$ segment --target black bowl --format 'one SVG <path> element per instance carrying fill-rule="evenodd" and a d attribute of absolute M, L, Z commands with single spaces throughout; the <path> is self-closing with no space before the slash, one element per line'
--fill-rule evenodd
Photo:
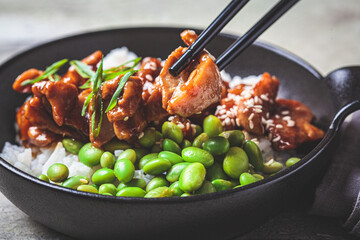
<path fill-rule="evenodd" d="M 312 67 L 293 55 L 273 46 L 257 42 L 250 47 L 225 70 L 231 74 L 241 76 L 258 75 L 266 71 L 277 76 L 281 83 L 279 96 L 299 100 L 309 106 L 317 117 L 316 124 L 324 129 L 329 129 L 325 138 L 296 165 L 262 181 L 240 188 L 218 193 L 182 198 L 149 199 L 112 197 L 80 192 L 44 182 L 23 172 L 0 158 L 0 190 L 10 201 L 35 220 L 53 229 L 74 237 L 90 239 L 119 238 L 128 239 L 138 239 L 148 237 L 152 239 L 168 238 L 175 239 L 228 239 L 250 230 L 276 213 L 308 186 L 314 184 L 314 179 L 320 175 L 319 170 L 326 167 L 329 146 L 334 145 L 334 138 L 343 119 L 346 115 L 360 107 L 358 101 L 342 109 L 331 125 L 331 122 L 336 112 L 340 110 L 339 102 L 323 77 Z M 23 103 L 25 96 L 12 91 L 11 85 L 18 74 L 31 67 L 43 69 L 50 63 L 62 58 L 81 59 L 96 50 L 100 50 L 106 53 L 115 48 L 125 46 L 141 56 L 153 56 L 165 59 L 172 50 L 182 44 L 179 35 L 183 28 L 129 28 L 81 34 L 41 45 L 19 54 L 0 66 L 0 93 L 2 117 L 0 127 L 0 147 L 7 141 L 14 142 L 15 136 L 14 124 L 15 118 L 15 109 Z M 207 48 L 216 57 L 222 52 L 237 38 L 231 35 L 220 34 Z"/>

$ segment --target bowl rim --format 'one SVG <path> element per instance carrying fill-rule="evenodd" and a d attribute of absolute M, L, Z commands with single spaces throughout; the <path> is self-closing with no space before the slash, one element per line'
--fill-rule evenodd
<path fill-rule="evenodd" d="M 334 135 L 327 131 L 325 137 L 307 154 L 299 162 L 288 168 L 286 168 L 274 175 L 257 182 L 237 188 L 223 191 L 186 197 L 147 198 L 110 196 L 79 191 L 43 181 L 17 168 L 1 157 L 0 158 L 0 166 L 32 183 L 71 195 L 75 195 L 78 197 L 96 199 L 118 202 L 128 202 L 144 204 L 149 203 L 182 203 L 202 201 L 208 201 L 236 194 L 249 189 L 255 189 L 259 186 L 264 186 L 278 182 L 287 177 L 294 174 L 299 171 L 324 151 L 325 147 L 330 143 Z M 10 64 L 27 54 L 41 49 L 59 42 L 101 34 L 122 31 L 176 31 L 180 34 L 183 29 L 192 29 L 201 33 L 202 30 L 197 28 L 175 27 L 163 27 L 130 27 L 91 31 L 68 35 L 31 46 L 26 49 L 15 54 L 0 64 L 0 72 Z M 324 78 L 318 71 L 307 62 L 299 57 L 282 48 L 272 44 L 259 41 L 255 41 L 253 45 L 270 51 L 287 59 L 304 68 L 316 78 L 320 80 Z M 219 36 L 230 38 L 236 40 L 238 36 L 228 33 L 220 33 Z"/>

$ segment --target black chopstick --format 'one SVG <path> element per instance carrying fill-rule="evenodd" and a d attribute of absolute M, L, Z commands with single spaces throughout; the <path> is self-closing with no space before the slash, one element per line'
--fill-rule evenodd
<path fill-rule="evenodd" d="M 232 0 L 227 6 L 208 27 L 201 33 L 197 39 L 188 49 L 169 70 L 172 75 L 177 76 L 180 72 L 186 68 L 186 67 L 196 55 L 200 53 L 204 48 L 223 28 L 237 13 L 239 11 L 244 7 L 249 0 Z"/>
<path fill-rule="evenodd" d="M 187 50 L 173 65 L 169 70 L 172 75 L 176 76 L 187 67 L 187 66 L 204 48 L 221 30 L 242 8 L 249 0 L 233 0 L 220 14 L 210 25 L 209 27 L 200 34 L 198 38 Z M 217 59 L 216 63 L 219 69 L 222 70 L 244 50 L 252 43 L 269 27 L 295 4 L 300 0 L 282 0 L 277 4 L 245 34 L 234 43 Z"/>
<path fill-rule="evenodd" d="M 216 63 L 219 69 L 220 70 L 224 69 L 227 65 L 233 61 L 237 56 L 249 46 L 269 27 L 277 20 L 295 4 L 300 0 L 281 0 L 278 4 L 273 7 L 263 18 L 259 21 L 246 33 L 235 42 L 221 55 L 217 58 Z"/>

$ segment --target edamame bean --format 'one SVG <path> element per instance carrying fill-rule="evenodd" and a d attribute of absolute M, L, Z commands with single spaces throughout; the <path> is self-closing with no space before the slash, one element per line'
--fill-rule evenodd
<path fill-rule="evenodd" d="M 179 185 L 181 189 L 185 192 L 189 192 L 189 193 L 197 190 L 201 187 L 204 181 L 206 173 L 206 170 L 203 164 L 196 162 L 188 165 L 182 172 L 179 179 Z"/>
<path fill-rule="evenodd" d="M 184 193 L 181 189 L 179 185 L 179 182 L 177 181 L 173 183 L 172 183 L 169 188 L 172 192 L 174 196 L 180 196 Z"/>
<path fill-rule="evenodd" d="M 146 193 L 144 190 L 138 187 L 126 187 L 117 192 L 116 196 L 121 197 L 144 197 Z"/>
<path fill-rule="evenodd" d="M 181 153 L 181 149 L 178 145 L 177 143 L 170 139 L 166 139 L 168 138 L 164 139 L 163 144 L 163 150 L 173 152 L 180 155 Z"/>
<path fill-rule="evenodd" d="M 156 140 L 156 130 L 153 128 L 149 128 L 145 130 L 143 136 L 140 137 L 138 141 L 140 145 L 146 148 L 150 148 L 155 144 Z"/>
<path fill-rule="evenodd" d="M 147 198 L 155 198 L 168 197 L 172 197 L 173 195 L 172 191 L 167 187 L 159 187 L 155 189 L 154 189 L 147 193 L 144 197 Z"/>
<path fill-rule="evenodd" d="M 190 147 L 183 149 L 181 154 L 183 159 L 187 162 L 198 162 L 202 163 L 205 167 L 210 167 L 214 162 L 214 157 L 208 152 L 202 149 L 194 147 Z"/>
<path fill-rule="evenodd" d="M 77 190 L 80 191 L 92 193 L 98 193 L 98 188 L 97 190 L 94 186 L 88 185 L 81 185 L 77 187 Z"/>
<path fill-rule="evenodd" d="M 263 169 L 264 163 L 262 154 L 260 149 L 256 143 L 250 140 L 245 142 L 243 148 L 247 155 L 250 163 L 253 165 L 256 171 L 260 171 Z"/>
<path fill-rule="evenodd" d="M 154 144 L 151 149 L 151 152 L 154 153 L 158 153 L 162 151 L 162 144 L 158 143 L 160 144 Z"/>
<path fill-rule="evenodd" d="M 206 177 L 207 180 L 212 181 L 216 179 L 222 179 L 226 180 L 228 177 L 224 171 L 223 170 L 222 166 L 217 162 L 215 162 L 211 167 L 207 168 L 207 172 Z"/>
<path fill-rule="evenodd" d="M 290 158 L 286 161 L 286 167 L 290 167 L 295 164 L 302 159 L 296 157 L 292 157 Z"/>
<path fill-rule="evenodd" d="M 115 180 L 115 176 L 114 171 L 113 169 L 106 168 L 102 168 L 98 170 L 92 175 L 92 182 L 97 185 L 99 186 L 106 183 L 110 183 L 114 181 Z"/>
<path fill-rule="evenodd" d="M 209 137 L 213 137 L 219 135 L 223 130 L 222 124 L 221 122 L 217 117 L 213 115 L 208 115 L 204 120 L 203 124 L 203 128 L 204 132 L 208 134 Z"/>
<path fill-rule="evenodd" d="M 272 160 L 269 160 L 271 161 L 264 163 L 264 168 L 263 166 L 262 172 L 267 174 L 271 174 L 281 171 L 283 167 L 282 163 Z"/>
<path fill-rule="evenodd" d="M 249 173 L 245 173 L 247 172 L 243 173 L 242 173 L 239 178 L 240 183 L 242 186 L 253 183 L 257 181 L 258 181 L 258 179 Z"/>
<path fill-rule="evenodd" d="M 156 141 L 158 141 L 162 139 L 163 137 L 162 133 L 156 130 L 155 133 L 155 137 Z"/>
<path fill-rule="evenodd" d="M 61 182 L 67 179 L 67 178 L 69 174 L 69 170 L 66 165 L 65 165 L 61 163 L 55 163 L 49 167 L 47 171 L 47 175 L 50 180 L 54 182 Z"/>
<path fill-rule="evenodd" d="M 148 154 L 141 158 L 139 162 L 139 168 L 142 169 L 143 169 L 143 166 L 148 162 L 153 159 L 158 158 L 158 153 L 152 153 Z"/>
<path fill-rule="evenodd" d="M 220 179 L 216 179 L 211 182 L 212 184 L 215 188 L 217 192 L 226 190 L 231 189 L 235 186 L 232 183 L 232 182 L 226 180 Z"/>
<path fill-rule="evenodd" d="M 184 193 L 180 196 L 183 197 L 188 197 L 193 195 L 189 193 L 188 193 Z"/>
<path fill-rule="evenodd" d="M 113 196 L 115 196 L 117 192 L 116 188 L 113 184 L 109 183 L 105 183 L 107 184 L 103 184 L 99 187 L 99 191 L 98 189 L 99 194 L 109 194 Z"/>
<path fill-rule="evenodd" d="M 92 184 L 91 186 L 97 189 L 98 190 L 99 190 L 99 186 L 95 185 L 97 184 Z"/>
<path fill-rule="evenodd" d="M 243 143 L 245 138 L 244 133 L 240 130 L 231 130 L 229 131 L 225 131 L 219 134 L 219 136 L 225 137 L 229 142 L 230 143 L 230 147 L 235 147 L 233 146 L 241 147 Z"/>
<path fill-rule="evenodd" d="M 130 146 L 127 142 L 116 139 L 118 138 L 113 138 L 113 139 L 102 146 L 102 148 L 106 151 L 113 153 L 114 153 L 115 150 L 125 150 L 129 148 L 130 148 Z"/>
<path fill-rule="evenodd" d="M 175 153 L 168 151 L 163 151 L 158 154 L 159 159 L 160 158 L 163 158 L 168 160 L 170 161 L 172 165 L 182 162 L 184 162 L 184 159 L 183 161 L 182 157 Z"/>
<path fill-rule="evenodd" d="M 152 179 L 151 180 L 147 185 L 146 188 L 146 192 L 149 192 L 154 189 L 160 187 L 165 187 L 163 186 L 167 187 L 169 186 L 169 182 L 166 180 L 164 176 L 159 176 L 157 177 L 156 177 Z"/>
<path fill-rule="evenodd" d="M 205 179 L 202 185 L 195 193 L 197 195 L 211 193 L 216 192 L 216 190 L 214 186 L 213 187 L 212 183 L 206 180 Z"/>
<path fill-rule="evenodd" d="M 190 141 L 185 139 L 184 141 L 183 139 L 183 142 L 181 146 L 182 148 L 186 148 L 192 146 L 191 142 Z"/>
<path fill-rule="evenodd" d="M 197 137 L 198 136 L 203 132 L 201 126 L 197 125 L 195 125 L 195 133 L 194 137 Z"/>
<path fill-rule="evenodd" d="M 87 185 L 89 183 L 89 179 L 87 177 L 79 175 L 74 175 L 76 176 L 73 176 L 64 181 L 62 184 L 63 187 L 74 189 L 77 189 L 78 186 L 83 185 Z"/>
<path fill-rule="evenodd" d="M 209 138 L 205 143 L 204 142 L 203 149 L 209 152 L 214 156 L 217 156 L 225 154 L 229 149 L 230 145 L 228 140 L 226 138 L 219 136 Z"/>
<path fill-rule="evenodd" d="M 114 170 L 115 175 L 119 181 L 126 183 L 132 180 L 133 177 L 135 172 L 135 168 L 133 164 L 130 160 L 126 159 L 121 159 L 117 161 L 115 165 Z"/>
<path fill-rule="evenodd" d="M 261 175 L 259 174 L 254 173 L 256 174 L 251 174 L 258 180 L 262 180 L 265 178 Z"/>
<path fill-rule="evenodd" d="M 129 182 L 125 183 L 119 183 L 119 184 L 116 190 L 119 191 L 124 188 L 127 187 L 138 187 L 145 190 L 146 186 L 146 183 L 144 179 L 139 179 L 135 178 L 133 179 Z"/>
<path fill-rule="evenodd" d="M 157 175 L 166 171 L 171 167 L 171 163 L 169 160 L 160 158 L 156 158 L 149 161 L 143 166 L 143 171 L 147 174 L 153 175 Z"/>
<path fill-rule="evenodd" d="M 240 184 L 239 179 L 232 179 L 228 180 L 234 185 L 232 186 L 236 186 Z"/>
<path fill-rule="evenodd" d="M 136 161 L 136 152 L 132 149 L 127 149 L 121 153 L 120 154 L 117 159 L 118 160 L 122 159 L 126 159 L 130 160 L 134 165 Z"/>
<path fill-rule="evenodd" d="M 90 167 L 97 165 L 100 163 L 100 159 L 103 153 L 103 150 L 100 149 L 93 146 L 92 145 L 91 143 L 86 143 L 80 150 L 78 156 L 79 156 L 79 160 L 84 164 Z"/>
<path fill-rule="evenodd" d="M 166 178 L 169 182 L 173 182 L 178 181 L 179 178 L 181 173 L 185 167 L 192 163 L 186 162 L 180 162 L 182 163 L 178 163 L 174 165 L 173 165 L 167 173 Z"/>
<path fill-rule="evenodd" d="M 100 164 L 102 168 L 113 168 L 115 163 L 115 156 L 110 152 L 104 152 L 101 156 L 100 160 Z"/>
<path fill-rule="evenodd" d="M 177 125 L 171 122 L 165 121 L 162 126 L 162 134 L 164 138 L 168 138 L 173 140 L 174 141 L 178 144 L 182 144 L 181 143 L 183 139 L 183 134 L 181 128 Z"/>
<path fill-rule="evenodd" d="M 149 154 L 148 150 L 143 148 L 134 148 L 133 150 L 135 151 L 136 155 L 136 161 L 140 161 L 141 158 L 148 154 Z"/>
<path fill-rule="evenodd" d="M 192 145 L 193 147 L 202 148 L 204 143 L 209 139 L 209 137 L 207 133 L 201 133 L 200 135 L 195 138 Z"/>
<path fill-rule="evenodd" d="M 239 178 L 241 174 L 242 173 L 247 171 L 249 167 L 249 163 L 248 158 L 245 152 L 245 151 L 238 147 L 233 147 L 231 148 L 230 148 L 223 162 L 223 168 L 225 172 L 229 177 L 234 178 Z"/>
<path fill-rule="evenodd" d="M 41 181 L 49 182 L 49 179 L 46 175 L 42 174 L 38 176 L 38 179 L 43 180 Z"/>
<path fill-rule="evenodd" d="M 66 138 L 62 140 L 62 143 L 65 149 L 69 152 L 73 154 L 78 154 L 81 148 L 84 144 L 81 142 L 74 139 L 73 139 Z"/>

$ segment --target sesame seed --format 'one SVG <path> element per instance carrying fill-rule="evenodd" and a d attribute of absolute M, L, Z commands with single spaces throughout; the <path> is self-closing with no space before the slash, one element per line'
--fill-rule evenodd
<path fill-rule="evenodd" d="M 186 130 L 189 130 L 191 126 L 189 121 L 188 123 L 187 121 L 186 126 Z"/>
<path fill-rule="evenodd" d="M 141 132 L 138 137 L 138 139 L 142 138 L 144 136 L 144 132 Z"/>
<path fill-rule="evenodd" d="M 168 119 L 168 121 L 172 121 L 175 117 L 174 116 L 170 116 Z"/>
<path fill-rule="evenodd" d="M 149 74 L 148 74 L 144 77 L 149 81 L 153 81 L 153 77 Z"/>
<path fill-rule="evenodd" d="M 275 118 L 279 118 L 281 117 L 277 114 L 276 113 Z"/>
<path fill-rule="evenodd" d="M 281 114 L 283 115 L 287 115 L 291 112 L 289 111 L 285 110 L 287 111 L 282 111 Z"/>
<path fill-rule="evenodd" d="M 237 126 L 240 126 L 240 121 L 237 117 L 235 121 Z"/>
<path fill-rule="evenodd" d="M 271 164 L 274 162 L 274 159 L 272 158 L 266 163 Z"/>
<path fill-rule="evenodd" d="M 226 110 L 224 109 L 220 109 L 222 110 L 218 110 L 220 111 L 217 113 L 221 115 L 226 113 Z"/>
<path fill-rule="evenodd" d="M 253 129 L 254 128 L 254 124 L 252 120 L 251 121 L 250 119 L 249 124 L 250 129 Z"/>
<path fill-rule="evenodd" d="M 284 116 L 282 119 L 286 121 L 292 120 L 291 119 L 291 117 L 289 116 Z"/>
<path fill-rule="evenodd" d="M 283 128 L 283 125 L 279 124 L 278 124 L 274 127 L 279 128 Z"/>
<path fill-rule="evenodd" d="M 262 110 L 260 109 L 255 108 L 254 111 L 256 113 L 262 113 Z"/>
<path fill-rule="evenodd" d="M 124 121 L 128 121 L 129 117 L 127 115 L 124 119 Z"/>
<path fill-rule="evenodd" d="M 269 118 L 270 117 L 270 113 L 268 111 L 266 114 L 266 118 Z"/>
<path fill-rule="evenodd" d="M 182 129 L 186 127 L 181 123 L 176 124 Z"/>
<path fill-rule="evenodd" d="M 269 99 L 265 94 L 261 94 L 263 95 L 260 95 L 260 98 L 265 101 L 269 101 Z"/>
<path fill-rule="evenodd" d="M 249 122 L 250 121 L 253 119 L 254 115 L 254 113 L 251 113 L 251 114 L 248 118 Z"/>
<path fill-rule="evenodd" d="M 290 127 L 294 127 L 295 125 L 295 121 L 291 120 L 288 120 L 287 122 L 287 126 Z"/>
<path fill-rule="evenodd" d="M 230 125 L 231 123 L 230 119 L 231 118 L 227 117 L 224 122 L 226 126 Z"/>
<path fill-rule="evenodd" d="M 282 138 L 279 136 L 275 137 L 277 138 L 272 139 L 272 142 L 277 142 Z"/>

